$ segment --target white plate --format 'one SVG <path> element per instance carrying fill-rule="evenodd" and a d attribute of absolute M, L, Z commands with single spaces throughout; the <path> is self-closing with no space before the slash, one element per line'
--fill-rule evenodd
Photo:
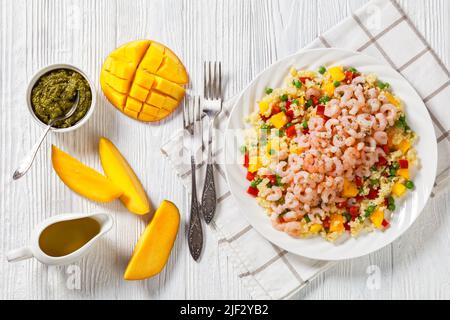
<path fill-rule="evenodd" d="M 225 142 L 226 159 L 234 159 L 244 139 L 243 134 L 233 134 L 237 129 L 245 129 L 244 117 L 252 112 L 257 107 L 257 101 L 262 98 L 266 87 L 280 87 L 290 68 L 317 70 L 319 66 L 341 65 L 354 67 L 365 74 L 375 73 L 382 81 L 390 83 L 393 90 L 404 102 L 408 124 L 418 134 L 419 138 L 415 147 L 420 158 L 421 167 L 414 178 L 415 190 L 407 194 L 402 201 L 396 200 L 397 207 L 390 226 L 387 230 L 371 232 L 333 244 L 320 237 L 304 239 L 293 238 L 282 232 L 275 230 L 271 225 L 269 218 L 261 207 L 256 203 L 255 199 L 246 193 L 249 183 L 246 179 L 246 169 L 236 161 L 232 161 L 225 164 L 227 179 L 231 192 L 243 215 L 248 221 L 260 234 L 273 243 L 289 252 L 313 259 L 326 260 L 340 260 L 358 257 L 375 251 L 391 243 L 408 229 L 418 217 L 429 197 L 435 180 L 437 161 L 437 144 L 431 118 L 422 100 L 413 88 L 398 72 L 374 58 L 355 52 L 333 48 L 329 49 L 319 49 L 303 51 L 275 63 L 258 75 L 243 91 L 232 110 L 227 127 Z"/>

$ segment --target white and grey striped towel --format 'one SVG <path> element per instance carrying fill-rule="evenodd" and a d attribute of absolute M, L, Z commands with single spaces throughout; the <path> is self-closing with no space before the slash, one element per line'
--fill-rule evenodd
<path fill-rule="evenodd" d="M 438 139 L 439 154 L 438 175 L 436 181 L 436 186 L 444 185 L 449 171 L 450 113 L 448 106 L 450 99 L 450 73 L 409 19 L 394 0 L 375 0 L 370 2 L 335 27 L 320 36 L 306 48 L 339 47 L 362 52 L 380 59 L 399 71 L 415 88 L 423 99 L 430 112 Z M 227 253 L 238 269 L 239 274 L 253 297 L 259 299 L 286 299 L 295 294 L 312 279 L 334 263 L 307 259 L 287 252 L 273 245 L 257 233 L 242 216 L 230 194 L 222 167 L 216 164 L 216 182 L 218 206 L 212 229 L 217 235 L 220 245 L 227 249 Z M 188 153 L 183 151 L 183 132 L 180 131 L 160 148 L 163 153 L 173 165 L 186 188 L 190 188 L 190 162 L 182 158 Z M 218 122 L 219 130 L 223 130 L 234 99 L 224 103 L 224 110 Z M 221 135 L 217 134 L 215 141 L 216 157 L 223 157 Z M 198 175 L 202 176 L 205 167 L 202 163 L 198 165 Z"/>

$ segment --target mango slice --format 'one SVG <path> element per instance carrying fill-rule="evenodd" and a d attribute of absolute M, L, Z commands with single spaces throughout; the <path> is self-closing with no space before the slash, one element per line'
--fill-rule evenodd
<path fill-rule="evenodd" d="M 120 188 L 109 179 L 91 168 L 86 166 L 76 159 L 56 147 L 57 146 L 52 145 L 52 164 L 55 171 L 64 183 L 71 189 L 77 193 L 91 200 L 101 202 L 110 202 L 120 197 L 124 191 Z"/>
<path fill-rule="evenodd" d="M 188 76 L 185 68 L 177 56 L 168 48 L 163 45 L 151 40 L 138 40 L 126 44 L 118 48 L 107 57 L 101 69 L 100 80 L 102 89 L 107 99 L 118 109 L 128 116 L 145 122 L 158 121 L 166 117 L 175 110 L 182 100 L 185 94 L 184 84 L 188 84 Z M 146 105 L 153 107 L 158 111 L 149 113 Z"/>
<path fill-rule="evenodd" d="M 131 167 L 126 160 L 112 142 L 106 138 L 102 137 L 99 142 L 99 153 L 102 167 L 107 177 L 117 185 L 121 187 L 124 191 L 120 198 L 122 202 L 128 210 L 136 214 L 142 215 L 147 213 L 152 209 L 146 193 L 141 183 Z"/>
<path fill-rule="evenodd" d="M 178 208 L 170 201 L 164 200 L 156 211 L 152 220 L 147 226 L 137 243 L 124 274 L 124 280 L 142 280 L 153 276 L 159 273 L 165 266 L 175 241 L 179 226 L 180 218 Z"/>

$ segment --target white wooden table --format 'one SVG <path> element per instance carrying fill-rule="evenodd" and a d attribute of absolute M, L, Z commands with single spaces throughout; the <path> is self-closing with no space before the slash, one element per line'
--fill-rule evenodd
<path fill-rule="evenodd" d="M 60 1 L 0 0 L 0 131 L 1 156 L 0 163 L 0 298 L 53 299 L 233 299 L 250 298 L 227 257 L 219 251 L 215 237 L 207 232 L 202 263 L 194 263 L 189 254 L 182 227 L 167 266 L 161 274 L 149 280 L 140 282 L 124 282 L 122 275 L 132 249 L 147 221 L 127 212 L 119 202 L 103 205 L 96 204 L 78 196 L 65 187 L 52 170 L 50 159 L 50 147 L 52 143 L 71 153 L 90 166 L 100 170 L 97 148 L 98 138 L 103 135 L 109 137 L 127 157 L 147 189 L 154 207 L 163 199 L 170 199 L 180 207 L 184 220 L 188 206 L 187 196 L 176 176 L 159 151 L 160 144 L 182 125 L 181 113 L 177 112 L 159 124 L 147 125 L 127 118 L 108 104 L 100 93 L 96 112 L 86 126 L 73 133 L 50 136 L 45 143 L 30 173 L 19 181 L 13 183 L 11 176 L 19 160 L 34 142 L 40 131 L 29 115 L 24 100 L 27 81 L 36 70 L 45 65 L 56 62 L 66 62 L 78 65 L 97 82 L 103 58 L 121 43 L 141 38 L 158 40 L 173 49 L 184 61 L 190 73 L 193 91 L 201 92 L 201 62 L 207 59 L 217 59 L 223 61 L 227 97 L 236 94 L 260 71 L 278 59 L 295 52 L 311 41 L 320 33 L 333 26 L 366 1 L 350 0 L 273 0 L 219 0 L 215 1 L 173 0 L 82 0 Z M 299 294 L 299 298 L 315 299 L 450 298 L 450 225 L 449 214 L 450 196 L 447 192 L 435 204 L 427 206 L 424 213 L 415 224 L 399 241 L 369 256 L 341 263 L 322 275 Z M 9 249 L 25 244 L 33 227 L 39 222 L 57 213 L 106 211 L 115 214 L 116 226 L 88 256 L 71 267 L 48 268 L 33 260 L 10 264 L 6 263 L 5 254 Z M 450 2 L 446 0 L 404 0 L 399 2 L 446 65 L 450 67 Z M 79 274 L 81 282 L 73 281 Z"/>

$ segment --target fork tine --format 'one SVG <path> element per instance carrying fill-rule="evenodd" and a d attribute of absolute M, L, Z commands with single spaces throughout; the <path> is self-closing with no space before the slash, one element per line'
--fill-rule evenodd
<path fill-rule="evenodd" d="M 214 60 L 213 65 L 213 73 L 212 84 L 209 86 L 211 86 L 212 96 L 213 99 L 217 99 L 216 84 L 217 81 L 216 68 L 217 63 Z"/>
<path fill-rule="evenodd" d="M 207 70 L 206 66 L 207 62 L 205 61 L 204 60 L 203 67 L 203 73 L 204 89 L 203 94 L 204 98 L 207 98 Z"/>
<path fill-rule="evenodd" d="M 217 98 L 222 99 L 222 75 L 221 66 L 221 62 L 219 62 L 219 77 L 218 84 L 219 88 L 218 89 L 219 93 L 219 97 Z"/>
<path fill-rule="evenodd" d="M 211 82 L 212 82 L 211 64 L 211 61 L 209 61 L 208 64 L 208 75 L 209 73 L 208 80 L 209 78 L 208 85 L 208 95 L 209 99 L 213 99 L 213 94 Z"/>
<path fill-rule="evenodd" d="M 184 100 L 183 109 L 183 128 L 186 129 L 187 127 L 187 111 L 189 98 L 188 97 Z"/>

